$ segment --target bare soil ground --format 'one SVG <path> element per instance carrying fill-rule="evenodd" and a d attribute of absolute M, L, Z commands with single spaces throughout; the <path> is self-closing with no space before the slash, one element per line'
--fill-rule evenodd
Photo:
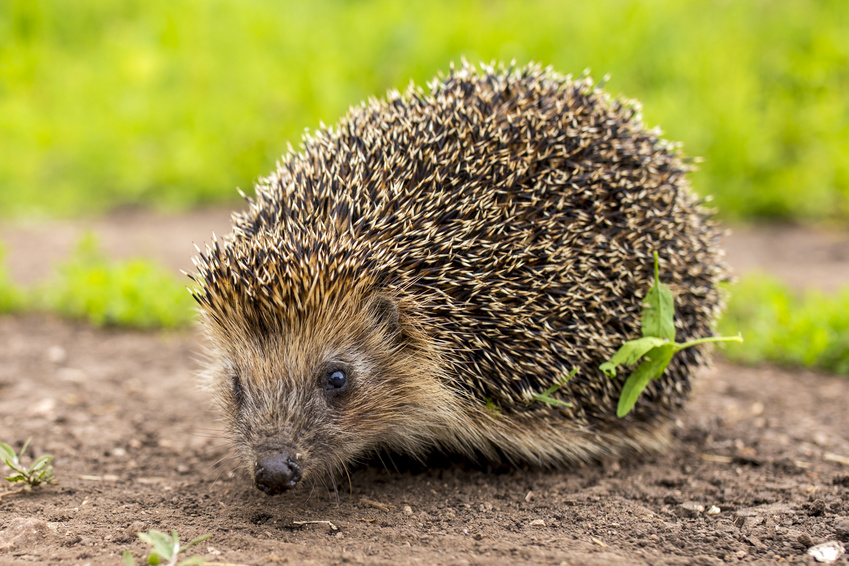
<path fill-rule="evenodd" d="M 59 484 L 0 499 L 0 564 L 117 564 L 124 549 L 132 549 L 139 560 L 144 547 L 134 534 L 147 529 L 178 530 L 184 540 L 210 532 L 211 538 L 197 547 L 195 553 L 217 563 L 250 564 L 716 564 L 727 563 L 814 563 L 804 552 L 811 545 L 829 540 L 849 541 L 849 465 L 840 459 L 849 457 L 849 380 L 811 372 L 770 367 L 746 368 L 719 362 L 699 380 L 693 399 L 675 426 L 677 445 L 670 453 L 640 461 L 612 461 L 569 471 L 487 470 L 461 463 L 433 462 L 428 466 L 364 467 L 339 484 L 338 492 L 317 487 L 269 498 L 252 487 L 249 479 L 229 457 L 207 395 L 193 383 L 202 341 L 193 331 L 163 334 L 96 329 L 43 316 L 0 317 L 0 439 L 19 445 L 31 436 L 33 454 L 53 453 Z M 8 246 L 13 277 L 27 283 L 47 275 L 49 263 L 62 258 L 86 226 L 94 230 L 112 256 L 150 255 L 177 269 L 190 267 L 191 241 L 207 241 L 210 230 L 226 231 L 228 214 L 218 210 L 173 217 L 131 212 L 95 221 L 0 227 L 0 240 Z M 743 230 L 728 240 L 729 261 L 740 272 L 755 268 L 777 273 L 798 286 L 808 279 L 828 290 L 849 282 L 847 235 L 798 229 Z M 837 563 L 849 564 L 846 554 Z"/>

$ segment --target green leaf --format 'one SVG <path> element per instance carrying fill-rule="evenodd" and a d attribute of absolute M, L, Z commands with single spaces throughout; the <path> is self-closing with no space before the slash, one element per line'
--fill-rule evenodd
<path fill-rule="evenodd" d="M 654 282 L 646 297 L 641 319 L 641 328 L 642 338 L 629 341 L 622 345 L 610 360 L 600 365 L 599 369 L 609 377 L 614 378 L 619 365 L 630 365 L 636 363 L 641 357 L 645 358 L 624 383 L 617 407 L 617 417 L 622 418 L 632 410 L 639 396 L 652 380 L 661 377 L 675 354 L 682 349 L 710 342 L 742 341 L 742 337 L 711 337 L 694 339 L 681 344 L 675 342 L 674 313 L 674 298 L 670 289 L 659 281 L 659 261 L 657 252 L 654 252 Z"/>
<path fill-rule="evenodd" d="M 627 415 L 633 408 L 639 396 L 652 379 L 659 378 L 663 373 L 670 362 L 675 351 L 673 344 L 666 344 L 648 351 L 646 358 L 627 379 L 620 394 L 617 410 L 617 417 L 621 418 Z"/>
<path fill-rule="evenodd" d="M 665 338 L 671 342 L 675 341 L 674 314 L 674 300 L 670 288 L 659 281 L 659 265 L 658 254 L 654 251 L 654 283 L 646 297 L 641 319 L 641 329 L 643 337 L 652 337 Z"/>
<path fill-rule="evenodd" d="M 696 345 L 707 343 L 732 342 L 738 342 L 742 344 L 743 340 L 742 336 L 739 332 L 737 336 L 716 336 L 692 340 L 681 344 L 676 344 L 676 352 Z"/>
<path fill-rule="evenodd" d="M 23 476 L 25 472 L 22 468 L 14 463 L 15 462 L 6 461 L 7 466 L 8 466 L 16 473 L 11 475 L 14 477 L 19 476 Z"/>
<path fill-rule="evenodd" d="M 148 544 L 153 545 L 153 540 L 151 536 L 148 532 L 138 532 L 137 535 L 139 539 Z"/>
<path fill-rule="evenodd" d="M 623 344 L 610 360 L 600 365 L 599 369 L 604 372 L 607 376 L 612 378 L 616 376 L 616 368 L 621 365 L 631 365 L 635 363 L 643 356 L 651 350 L 669 343 L 668 340 L 652 336 L 644 336 L 643 338 L 631 340 Z"/>
<path fill-rule="evenodd" d="M 123 554 L 123 559 L 126 566 L 135 566 L 135 562 L 131 552 L 129 550 L 125 550 Z"/>
<path fill-rule="evenodd" d="M 184 547 L 179 551 L 182 552 L 189 548 L 198 544 L 211 537 L 211 534 L 204 534 L 194 539 L 190 542 Z"/>
<path fill-rule="evenodd" d="M 138 533 L 139 538 L 143 541 L 153 546 L 153 551 L 148 560 L 148 564 L 157 564 L 160 562 L 150 562 L 151 559 L 161 559 L 170 560 L 174 552 L 174 542 L 171 536 L 155 529 L 152 529 L 146 533 Z"/>
<path fill-rule="evenodd" d="M 25 442 L 17 456 L 17 460 L 20 461 L 20 460 L 23 456 L 26 450 L 30 443 L 31 439 L 32 438 L 28 438 Z"/>
<path fill-rule="evenodd" d="M 558 406 L 562 407 L 571 408 L 573 404 L 551 397 L 551 395 L 558 390 L 570 380 L 577 373 L 579 368 L 575 367 L 571 372 L 561 379 L 556 382 L 544 392 L 535 394 L 532 397 L 532 402 L 536 401 L 554 406 Z"/>
<path fill-rule="evenodd" d="M 6 443 L 0 442 L 0 456 L 6 464 L 11 467 L 11 464 L 8 462 L 13 462 L 17 459 L 17 455 L 12 447 Z"/>
<path fill-rule="evenodd" d="M 39 471 L 49 464 L 53 457 L 49 455 L 44 455 L 36 460 L 31 466 L 30 469 L 35 471 Z"/>
<path fill-rule="evenodd" d="M 535 394 L 533 398 L 534 401 L 544 403 L 553 406 L 557 406 L 561 407 L 570 408 L 574 406 L 571 403 L 557 399 L 543 393 L 544 394 Z"/>

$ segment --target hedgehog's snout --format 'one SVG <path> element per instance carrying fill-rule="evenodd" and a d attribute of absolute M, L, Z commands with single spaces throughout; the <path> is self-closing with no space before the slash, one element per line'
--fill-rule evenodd
<path fill-rule="evenodd" d="M 301 467 L 296 458 L 287 450 L 282 450 L 272 455 L 264 457 L 256 462 L 254 467 L 255 477 L 255 486 L 268 495 L 275 495 L 295 487 L 302 477 Z"/>

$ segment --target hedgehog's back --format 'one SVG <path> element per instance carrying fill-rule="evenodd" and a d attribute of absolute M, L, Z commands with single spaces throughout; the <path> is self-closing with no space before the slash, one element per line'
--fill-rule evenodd
<path fill-rule="evenodd" d="M 531 393 L 542 391 L 574 367 L 582 371 L 560 394 L 575 405 L 569 416 L 588 421 L 610 418 L 621 381 L 606 380 L 596 367 L 623 342 L 639 334 L 640 297 L 649 289 L 653 251 L 660 253 L 662 279 L 677 293 L 677 331 L 682 339 L 709 335 L 720 300 L 716 285 L 723 272 L 716 245 L 718 235 L 688 191 L 684 166 L 674 148 L 643 126 L 634 104 L 611 100 L 587 79 L 574 81 L 533 66 L 518 70 L 473 69 L 467 66 L 432 84 L 427 94 L 417 89 L 354 109 L 338 125 L 307 138 L 302 152 L 288 154 L 275 175 L 264 181 L 250 210 L 236 218 L 236 239 L 249 240 L 264 228 L 281 239 L 335 242 L 341 240 L 381 251 L 381 259 L 369 265 L 377 288 L 412 296 L 410 316 L 444 348 L 456 376 L 454 385 L 509 412 L 522 408 Z M 689 374 L 701 359 L 696 349 L 682 352 L 663 379 L 651 385 L 647 397 L 652 411 L 636 410 L 637 419 L 675 408 L 689 389 Z"/>

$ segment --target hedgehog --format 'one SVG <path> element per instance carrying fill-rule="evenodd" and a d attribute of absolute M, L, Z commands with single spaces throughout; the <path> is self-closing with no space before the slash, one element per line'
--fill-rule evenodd
<path fill-rule="evenodd" d="M 726 277 L 714 214 L 692 193 L 686 176 L 693 166 L 657 130 L 645 127 L 637 102 L 609 96 L 586 75 L 574 79 L 538 65 L 474 67 L 465 62 L 427 84 L 354 106 L 336 125 L 305 134 L 299 152 L 290 148 L 271 176 L 259 180 L 245 210 L 232 215 L 232 233 L 197 252 L 194 295 L 210 346 L 209 362 L 203 374 L 215 394 L 235 452 L 253 476 L 256 487 L 272 496 L 305 481 L 325 481 L 380 453 L 423 459 L 432 454 L 452 454 L 471 460 L 551 469 L 660 451 L 669 445 L 669 423 L 688 395 L 693 375 L 710 360 L 701 347 L 680 352 L 660 379 L 653 381 L 626 419 L 615 417 L 616 403 L 624 377 L 609 379 L 597 368 L 625 341 L 639 336 L 642 300 L 651 284 L 653 252 L 660 253 L 663 281 L 676 293 L 676 333 L 682 339 L 710 336 L 723 299 L 717 284 Z M 551 395 L 563 403 L 540 403 L 534 398 L 577 368 L 577 374 Z"/>

